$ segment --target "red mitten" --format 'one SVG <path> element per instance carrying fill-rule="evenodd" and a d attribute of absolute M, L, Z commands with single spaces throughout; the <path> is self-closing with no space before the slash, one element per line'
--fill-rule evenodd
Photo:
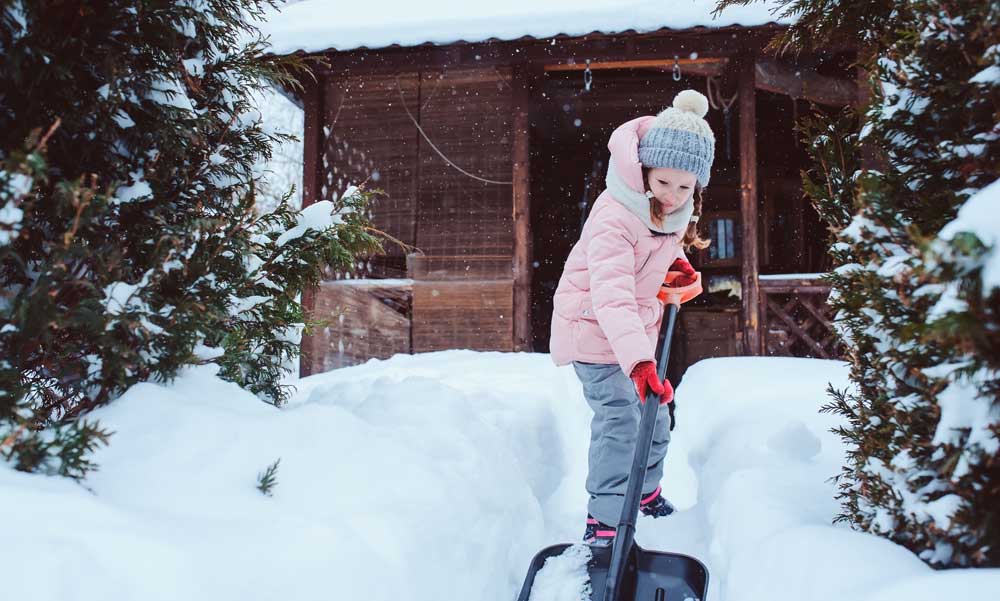
<path fill-rule="evenodd" d="M 671 271 L 681 272 L 683 275 L 677 277 L 670 285 L 672 287 L 683 287 L 694 283 L 697 279 L 697 275 L 695 270 L 691 264 L 686 260 L 682 258 L 677 258 L 668 270 Z"/>
<path fill-rule="evenodd" d="M 671 403 L 673 396 L 673 389 L 669 381 L 660 381 L 657 375 L 655 365 L 652 361 L 645 361 L 639 363 L 634 367 L 630 376 L 635 386 L 639 396 L 640 402 L 644 403 L 648 391 L 660 395 L 660 404 Z"/>

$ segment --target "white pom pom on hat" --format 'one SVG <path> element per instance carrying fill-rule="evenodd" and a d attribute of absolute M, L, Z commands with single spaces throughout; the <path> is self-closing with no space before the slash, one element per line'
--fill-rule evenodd
<path fill-rule="evenodd" d="M 709 106 L 708 99 L 702 94 L 689 88 L 677 94 L 671 106 L 660 112 L 656 117 L 650 128 L 640 137 L 638 151 L 639 162 L 648 167 L 667 167 L 685 170 L 697 174 L 700 185 L 707 186 L 714 157 L 715 136 L 704 117 L 708 112 Z"/>
<path fill-rule="evenodd" d="M 672 105 L 674 108 L 696 114 L 700 118 L 702 118 L 708 113 L 709 107 L 708 99 L 702 94 L 693 89 L 684 90 L 677 94 L 673 101 Z"/>
<path fill-rule="evenodd" d="M 670 106 L 661 111 L 656 117 L 653 127 L 683 130 L 691 132 L 714 140 L 714 134 L 704 117 L 708 114 L 709 104 L 707 97 L 694 89 L 687 89 L 678 93 Z"/>

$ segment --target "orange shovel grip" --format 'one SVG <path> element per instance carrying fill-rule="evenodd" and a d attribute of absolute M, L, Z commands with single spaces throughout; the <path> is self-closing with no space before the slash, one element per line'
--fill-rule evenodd
<path fill-rule="evenodd" d="M 696 272 L 696 278 L 694 282 L 686 286 L 678 287 L 671 287 L 670 284 L 677 278 L 683 275 L 683 272 L 675 271 L 671 271 L 666 274 L 664 283 L 661 287 L 657 297 L 664 305 L 670 304 L 678 306 L 691 300 L 699 295 L 703 292 L 701 272 Z"/>

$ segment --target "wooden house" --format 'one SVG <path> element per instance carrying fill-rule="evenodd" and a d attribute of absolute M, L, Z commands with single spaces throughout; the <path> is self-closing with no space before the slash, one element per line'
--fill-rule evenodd
<path fill-rule="evenodd" d="M 828 269 L 827 232 L 801 191 L 800 171 L 809 165 L 806 150 L 792 127 L 797 117 L 811 110 L 835 111 L 858 100 L 852 48 L 844 48 L 793 57 L 774 56 L 763 49 L 783 26 L 768 20 L 720 25 L 710 20 L 674 28 L 666 15 L 656 30 L 567 29 L 540 36 L 526 24 L 523 35 L 432 43 L 416 34 L 401 44 L 298 50 L 327 60 L 315 81 L 305 80 L 304 203 L 328 197 L 362 182 L 385 193 L 371 209 L 375 225 L 402 245 L 387 241 L 385 254 L 361 260 L 352 273 L 334 273 L 305 300 L 313 317 L 324 323 L 303 341 L 302 374 L 315 373 L 377 357 L 456 348 L 547 352 L 552 296 L 564 262 L 594 199 L 604 189 L 608 136 L 617 125 L 636 116 L 657 113 L 683 88 L 697 88 L 713 101 L 707 118 L 717 135 L 716 157 L 701 224 L 713 245 L 692 255 L 692 263 L 705 274 L 706 295 L 682 310 L 677 340 L 681 367 L 710 356 L 770 354 L 827 357 L 837 353 L 824 300 L 829 290 L 817 276 Z M 286 40 L 285 53 L 302 47 Z"/>

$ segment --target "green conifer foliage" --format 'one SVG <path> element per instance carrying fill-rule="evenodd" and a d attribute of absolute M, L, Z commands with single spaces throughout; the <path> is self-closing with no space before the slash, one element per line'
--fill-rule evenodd
<path fill-rule="evenodd" d="M 0 301 L 0 452 L 23 468 L 80 474 L 87 465 L 65 466 L 57 454 L 37 452 L 38 440 L 70 425 L 93 436 L 71 437 L 80 449 L 108 437 L 98 426 L 77 421 L 87 411 L 110 401 L 135 382 L 168 380 L 187 364 L 217 363 L 222 375 L 278 405 L 288 395 L 279 382 L 288 359 L 299 351 L 294 335 L 304 319 L 300 296 L 303 289 L 318 282 L 325 265 L 349 267 L 355 255 L 378 249 L 365 214 L 368 194 L 355 191 L 297 212 L 285 203 L 265 215 L 255 209 L 254 163 L 270 158 L 271 145 L 287 136 L 264 133 L 251 94 L 272 82 L 292 86 L 304 67 L 301 61 L 263 55 L 266 45 L 255 26 L 268 3 L 248 0 L 62 2 L 9 0 L 0 4 Z"/>
<path fill-rule="evenodd" d="M 839 432 L 847 444 L 848 459 L 838 479 L 845 521 L 909 547 L 934 567 L 1000 566 L 1000 283 L 987 274 L 1000 257 L 997 233 L 960 214 L 1000 203 L 996 182 L 1000 172 L 1000 7 L 995 2 L 930 0 L 898 1 L 787 0 L 779 3 L 784 13 L 799 19 L 772 44 L 778 49 L 805 50 L 853 40 L 858 46 L 859 65 L 871 73 L 871 103 L 832 120 L 816 115 L 799 124 L 815 164 L 803 177 L 806 192 L 835 235 L 830 251 L 838 267 L 830 277 L 833 288 L 830 302 L 850 357 L 852 389 L 831 392 L 832 401 L 826 409 L 846 417 Z M 722 1 L 719 8 L 748 1 Z"/>

